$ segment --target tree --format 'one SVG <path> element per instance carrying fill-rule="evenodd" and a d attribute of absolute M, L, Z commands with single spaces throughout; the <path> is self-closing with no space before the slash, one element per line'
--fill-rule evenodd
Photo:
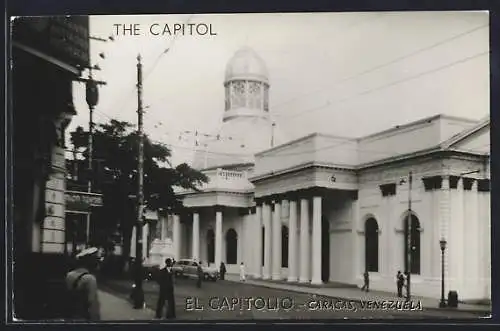
<path fill-rule="evenodd" d="M 124 256 L 128 256 L 130 249 L 130 240 L 133 227 L 137 221 L 137 206 L 134 198 L 137 193 L 138 137 L 133 124 L 122 121 L 112 120 L 108 123 L 96 125 L 93 134 L 93 161 L 92 171 L 88 172 L 88 132 L 81 127 L 77 127 L 75 131 L 71 132 L 71 142 L 78 154 L 83 155 L 83 159 L 77 161 L 79 187 L 85 187 L 86 181 L 90 178 L 92 182 L 93 191 L 102 192 L 104 205 L 98 213 L 99 221 L 96 227 L 98 245 L 109 245 L 110 239 L 116 231 L 120 232 L 123 239 Z M 182 203 L 176 197 L 173 190 L 175 186 L 197 190 L 200 185 L 208 181 L 207 177 L 202 173 L 191 168 L 186 164 L 181 164 L 174 168 L 170 166 L 166 167 L 161 164 L 170 164 L 171 152 L 165 145 L 153 142 L 145 134 L 144 141 L 144 196 L 147 209 L 155 210 L 180 207 Z M 73 163 L 68 171 L 75 171 Z"/>

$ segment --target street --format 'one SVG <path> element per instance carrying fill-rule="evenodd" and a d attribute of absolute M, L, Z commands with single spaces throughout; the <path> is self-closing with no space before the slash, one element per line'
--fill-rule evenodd
<path fill-rule="evenodd" d="M 375 319 L 396 318 L 409 319 L 442 318 L 463 319 L 478 318 L 484 315 L 480 313 L 429 309 L 421 307 L 417 301 L 405 306 L 400 302 L 368 302 L 364 303 L 298 293 L 229 281 L 204 282 L 201 288 L 197 288 L 194 280 L 182 279 L 177 279 L 175 288 L 176 311 L 178 320 L 212 320 L 287 319 L 340 319 L 344 318 L 367 319 Z M 133 281 L 121 280 L 119 281 L 107 281 L 100 286 L 103 290 L 116 295 L 124 299 L 128 299 Z M 159 288 L 157 283 L 153 281 L 145 281 L 143 286 L 145 294 L 146 307 L 155 310 L 158 297 Z"/>

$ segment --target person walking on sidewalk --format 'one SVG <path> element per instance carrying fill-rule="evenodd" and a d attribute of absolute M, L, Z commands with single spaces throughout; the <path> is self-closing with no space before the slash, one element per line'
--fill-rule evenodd
<path fill-rule="evenodd" d="M 403 287 L 405 282 L 405 278 L 401 271 L 398 271 L 397 274 L 396 278 L 397 282 L 397 289 L 398 297 L 402 297 L 403 296 L 402 291 L 403 293 Z"/>
<path fill-rule="evenodd" d="M 172 319 L 176 317 L 175 307 L 174 288 L 174 274 L 172 268 L 172 261 L 169 257 L 165 261 L 166 267 L 160 270 L 159 275 L 160 294 L 158 299 L 156 313 L 156 318 L 162 318 L 165 301 L 167 301 L 167 310 L 166 319 Z"/>
<path fill-rule="evenodd" d="M 246 278 L 245 273 L 245 267 L 243 262 L 241 262 L 240 267 L 240 281 L 245 282 Z"/>
<path fill-rule="evenodd" d="M 365 271 L 363 275 L 364 280 L 364 284 L 362 288 L 361 287 L 361 291 L 364 291 L 369 292 L 369 275 L 367 271 Z"/>
<path fill-rule="evenodd" d="M 224 262 L 221 262 L 220 267 L 220 279 L 223 280 L 224 280 L 226 271 L 226 268 Z"/>
<path fill-rule="evenodd" d="M 68 310 L 67 314 L 68 318 L 80 320 L 96 321 L 100 320 L 100 305 L 98 297 L 97 284 L 96 277 L 92 274 L 97 269 L 98 263 L 98 250 L 95 246 L 84 250 L 75 256 L 76 260 L 76 268 L 67 273 L 65 281 L 68 295 L 66 306 Z"/>
<path fill-rule="evenodd" d="M 200 288 L 201 288 L 202 284 L 202 281 L 204 276 L 203 274 L 202 263 L 200 260 L 199 263 L 197 265 L 197 287 Z"/>

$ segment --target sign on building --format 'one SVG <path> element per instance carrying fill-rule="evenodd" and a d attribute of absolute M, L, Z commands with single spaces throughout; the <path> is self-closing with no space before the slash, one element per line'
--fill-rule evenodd
<path fill-rule="evenodd" d="M 89 212 L 92 207 L 99 207 L 103 205 L 103 199 L 102 194 L 91 193 L 78 191 L 66 191 L 65 193 L 66 211 L 69 212 L 73 211 L 80 212 Z"/>

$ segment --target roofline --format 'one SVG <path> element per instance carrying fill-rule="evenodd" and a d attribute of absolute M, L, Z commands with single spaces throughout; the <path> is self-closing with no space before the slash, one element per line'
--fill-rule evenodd
<path fill-rule="evenodd" d="M 307 135 L 303 136 L 282 144 L 276 146 L 257 153 L 256 152 L 255 157 L 262 156 L 265 154 L 270 153 L 268 152 L 276 151 L 284 147 L 296 144 L 296 143 L 304 141 L 317 136 L 320 137 L 336 138 L 340 140 L 345 140 L 349 141 L 356 142 L 356 138 L 339 136 L 327 134 L 319 132 L 314 132 Z"/>
<path fill-rule="evenodd" d="M 283 169 L 273 172 L 273 171 L 262 174 L 247 179 L 251 182 L 257 182 L 265 179 L 290 173 L 302 170 L 313 167 L 325 167 L 329 168 L 342 170 L 347 171 L 356 171 L 355 167 L 347 165 L 332 164 L 310 161 L 303 163 L 298 165 Z"/>
<path fill-rule="evenodd" d="M 358 166 L 338 165 L 313 162 L 309 162 L 277 171 L 275 172 L 268 172 L 248 179 L 253 183 L 274 177 L 313 167 L 324 167 L 346 171 L 352 171 L 356 172 L 363 171 L 367 169 L 383 165 L 429 156 L 440 153 L 448 153 L 450 152 L 463 154 L 480 157 L 490 157 L 489 153 L 473 153 L 468 151 L 456 150 L 444 150 L 438 146 L 415 152 L 400 155 L 363 164 Z"/>
<path fill-rule="evenodd" d="M 453 136 L 441 144 L 444 148 L 449 148 L 453 145 L 459 142 L 469 136 L 481 130 L 490 125 L 491 121 L 489 116 L 486 118 L 484 118 L 480 121 L 474 126 L 468 129 L 466 129 L 456 135 Z"/>
<path fill-rule="evenodd" d="M 402 129 L 409 128 L 415 126 L 419 124 L 423 124 L 427 122 L 431 122 L 441 118 L 444 119 L 456 120 L 464 122 L 468 122 L 472 124 L 478 123 L 478 120 L 474 120 L 469 118 L 466 118 L 455 116 L 443 114 L 439 114 L 427 117 L 401 125 L 397 125 L 391 128 L 381 131 L 364 136 L 357 138 L 357 141 L 360 141 L 366 139 L 384 135 L 390 133 L 398 131 Z"/>
<path fill-rule="evenodd" d="M 253 162 L 246 162 L 248 163 L 243 163 L 227 164 L 219 165 L 201 169 L 198 171 L 209 171 L 231 166 L 232 167 L 236 167 L 247 166 L 251 167 L 255 165 Z"/>

